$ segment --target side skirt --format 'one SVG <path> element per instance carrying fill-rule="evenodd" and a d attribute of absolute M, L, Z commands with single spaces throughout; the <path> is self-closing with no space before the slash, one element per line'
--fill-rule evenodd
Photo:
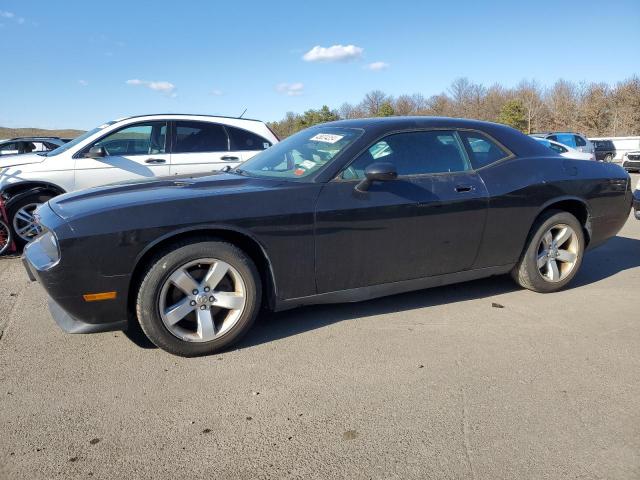
<path fill-rule="evenodd" d="M 299 306 L 316 304 L 347 303 L 365 301 L 370 299 L 446 285 L 474 280 L 487 277 L 506 274 L 511 271 L 515 264 L 509 264 L 500 266 L 470 270 L 397 282 L 375 285 L 296 298 L 283 300 L 278 298 L 274 311 L 280 311 L 295 308 Z"/>

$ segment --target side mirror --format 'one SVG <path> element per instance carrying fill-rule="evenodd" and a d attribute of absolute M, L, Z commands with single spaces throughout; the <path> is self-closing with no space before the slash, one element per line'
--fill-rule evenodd
<path fill-rule="evenodd" d="M 107 156 L 107 153 L 103 146 L 96 146 L 92 147 L 91 147 L 89 151 L 86 155 L 87 158 L 102 158 Z"/>
<path fill-rule="evenodd" d="M 368 190 L 374 181 L 389 181 L 396 180 L 398 175 L 395 165 L 389 162 L 376 162 L 365 168 L 365 178 L 355 186 L 356 190 L 363 192 Z"/>

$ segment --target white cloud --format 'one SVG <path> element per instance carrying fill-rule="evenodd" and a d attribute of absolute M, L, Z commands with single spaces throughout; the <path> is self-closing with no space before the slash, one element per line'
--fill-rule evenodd
<path fill-rule="evenodd" d="M 20 25 L 23 25 L 26 21 L 25 17 L 20 17 L 16 16 L 16 14 L 12 12 L 1 10 L 0 11 L 0 18 L 14 21 Z"/>
<path fill-rule="evenodd" d="M 216 96 L 221 96 L 225 93 L 221 90 L 217 89 L 212 89 L 210 92 L 211 95 Z"/>
<path fill-rule="evenodd" d="M 353 45 L 334 45 L 329 47 L 314 46 L 311 50 L 304 54 L 302 58 L 306 61 L 311 62 L 343 62 L 355 60 L 361 58 L 364 49 Z"/>
<path fill-rule="evenodd" d="M 89 85 L 89 82 L 85 80 L 81 79 L 79 81 L 78 79 L 78 84 L 83 87 L 85 87 Z"/>
<path fill-rule="evenodd" d="M 371 63 L 365 66 L 365 68 L 372 71 L 379 71 L 388 69 L 390 66 L 390 64 L 380 61 L 379 61 Z"/>
<path fill-rule="evenodd" d="M 293 83 L 281 83 L 275 86 L 277 91 L 288 96 L 299 96 L 303 94 L 304 84 L 300 82 Z"/>
<path fill-rule="evenodd" d="M 136 86 L 144 86 L 152 90 L 160 92 L 168 96 L 174 97 L 178 95 L 173 91 L 176 89 L 175 85 L 167 81 L 151 81 L 136 79 L 131 79 L 126 81 L 126 84 Z"/>

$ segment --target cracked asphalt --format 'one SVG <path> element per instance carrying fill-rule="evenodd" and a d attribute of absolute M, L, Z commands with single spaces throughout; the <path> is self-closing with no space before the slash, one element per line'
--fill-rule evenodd
<path fill-rule="evenodd" d="M 353 304 L 309 307 L 263 317 L 238 348 L 219 355 L 194 359 L 177 358 L 152 347 L 140 335 L 115 332 L 85 336 L 62 334 L 48 314 L 43 289 L 27 280 L 18 259 L 0 259 L 0 479 L 102 478 L 207 479 L 313 478 L 380 479 L 508 479 L 575 478 L 640 479 L 640 329 L 638 301 L 640 282 L 640 222 L 630 217 L 622 232 L 604 246 L 588 253 L 572 288 L 555 294 L 541 295 L 517 288 L 506 276 Z"/>

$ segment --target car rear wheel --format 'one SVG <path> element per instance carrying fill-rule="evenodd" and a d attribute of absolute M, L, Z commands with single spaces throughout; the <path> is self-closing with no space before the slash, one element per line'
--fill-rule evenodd
<path fill-rule="evenodd" d="M 27 243 L 35 238 L 41 232 L 40 228 L 35 221 L 34 213 L 37 208 L 53 197 L 51 194 L 43 193 L 39 193 L 20 198 L 14 202 L 10 201 L 7 205 L 7 214 L 13 236 L 18 247 L 22 247 Z"/>
<path fill-rule="evenodd" d="M 609 154 L 606 154 L 604 158 L 604 162 L 612 162 L 613 160 L 613 155 Z"/>
<path fill-rule="evenodd" d="M 154 258 L 140 286 L 136 305 L 138 320 L 144 332 L 155 345 L 173 354 L 189 357 L 214 353 L 238 341 L 251 327 L 260 308 L 261 294 L 260 277 L 252 260 L 241 250 L 229 243 L 218 241 L 197 241 L 175 245 Z"/>
<path fill-rule="evenodd" d="M 582 226 L 575 216 L 570 213 L 556 210 L 547 212 L 538 219 L 532 230 L 533 233 L 519 262 L 512 271 L 512 276 L 519 285 L 530 290 L 544 293 L 558 291 L 567 285 L 575 276 L 580 267 L 584 252 L 584 236 Z"/>

